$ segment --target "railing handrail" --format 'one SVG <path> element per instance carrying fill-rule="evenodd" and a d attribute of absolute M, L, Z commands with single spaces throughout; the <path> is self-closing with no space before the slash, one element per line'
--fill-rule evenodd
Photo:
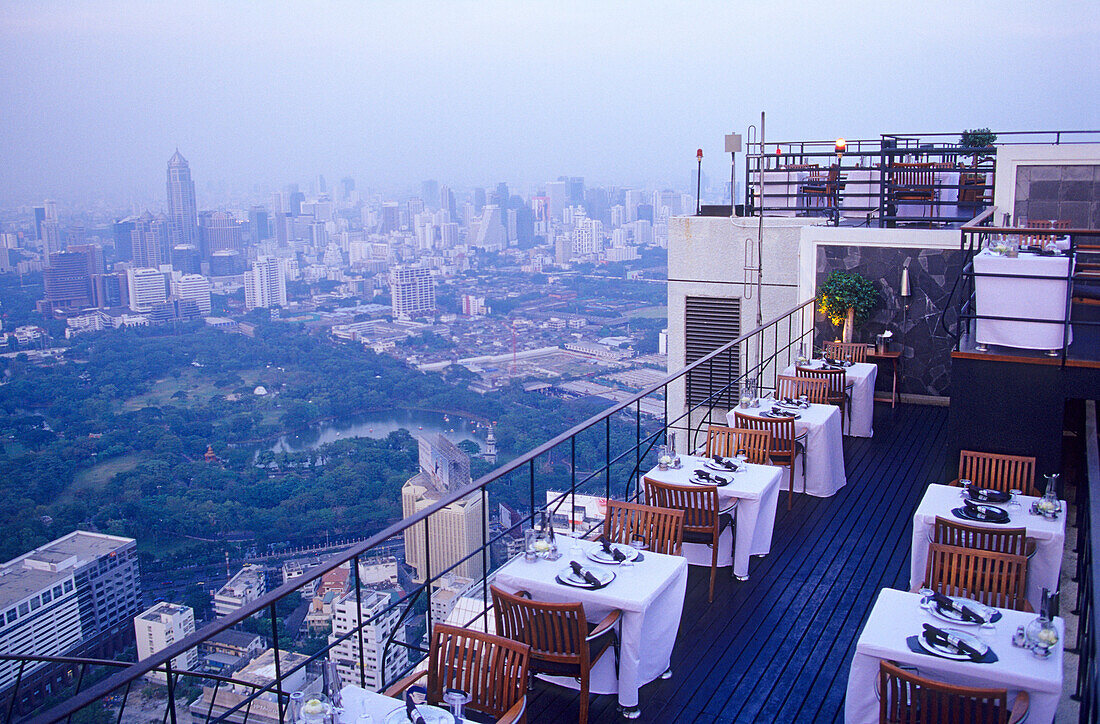
<path fill-rule="evenodd" d="M 131 664 L 125 669 L 95 684 L 67 701 L 28 720 L 34 724 L 58 721 L 174 659 L 182 653 L 260 612 L 345 563 L 355 560 L 385 541 L 417 525 L 444 508 L 471 494 L 484 489 L 491 483 L 531 463 L 546 452 L 658 391 L 773 325 L 776 321 L 790 316 L 814 303 L 816 299 L 812 298 L 795 305 L 772 319 L 678 370 L 626 400 L 594 415 L 463 487 L 444 496 L 431 505 L 408 517 L 394 523 L 344 552 L 334 554 L 304 575 L 287 582 L 224 617 L 217 619 L 196 632 L 172 644 L 146 659 Z"/>

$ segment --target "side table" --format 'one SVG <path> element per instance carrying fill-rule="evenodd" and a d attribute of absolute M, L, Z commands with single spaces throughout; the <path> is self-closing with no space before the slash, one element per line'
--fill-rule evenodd
<path fill-rule="evenodd" d="M 892 408 L 894 408 L 900 399 L 900 395 L 898 391 L 898 372 L 901 353 L 896 351 L 880 353 L 876 352 L 874 346 L 869 346 L 866 356 L 869 360 L 880 361 L 889 360 L 892 364 L 892 386 L 890 399 Z M 875 399 L 879 399 L 877 395 Z"/>

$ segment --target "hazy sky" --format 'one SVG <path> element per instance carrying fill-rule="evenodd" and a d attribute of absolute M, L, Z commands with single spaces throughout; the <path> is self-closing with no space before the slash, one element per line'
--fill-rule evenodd
<path fill-rule="evenodd" d="M 706 153 L 705 169 L 718 179 L 728 174 L 728 157 L 720 153 L 723 133 L 743 130 L 766 110 L 768 139 L 874 137 L 883 132 L 952 131 L 987 125 L 999 130 L 1096 128 L 1100 82 L 1100 2 L 985 1 L 793 2 L 780 0 L 643 2 L 480 0 L 445 2 L 108 1 L 0 0 L 0 203 L 104 192 L 163 196 L 165 164 L 177 145 L 190 162 L 201 196 L 211 183 L 241 189 L 350 174 L 365 188 L 413 187 L 427 177 L 460 187 L 508 182 L 531 185 L 563 174 L 584 176 L 590 183 L 651 184 L 670 181 L 684 188 L 699 145 Z"/>

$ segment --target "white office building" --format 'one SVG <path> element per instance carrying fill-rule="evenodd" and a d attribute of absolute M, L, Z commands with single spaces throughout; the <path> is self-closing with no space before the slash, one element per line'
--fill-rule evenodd
<path fill-rule="evenodd" d="M 224 586 L 215 593 L 213 604 L 215 615 L 219 617 L 228 615 L 245 605 L 260 598 L 266 591 L 265 573 L 262 566 L 247 564 L 240 569 Z"/>
<path fill-rule="evenodd" d="M 202 315 L 209 315 L 212 309 L 211 300 L 211 285 L 207 278 L 198 274 L 173 275 L 173 294 L 181 300 L 188 301 L 195 301 Z"/>
<path fill-rule="evenodd" d="M 261 256 L 256 259 L 251 268 L 245 275 L 245 303 L 247 309 L 281 307 L 287 306 L 286 275 L 279 259 L 272 256 Z"/>
<path fill-rule="evenodd" d="M 194 633 L 196 629 L 193 609 L 189 607 L 161 601 L 134 618 L 134 622 L 138 659 L 143 660 Z M 176 670 L 196 670 L 199 662 L 197 647 L 192 647 L 180 655 L 172 659 L 172 667 Z M 152 671 L 145 676 L 151 680 L 163 683 L 167 681 L 166 672 Z"/>
<path fill-rule="evenodd" d="M 368 690 L 379 691 L 386 681 L 393 681 L 408 665 L 408 651 L 405 647 L 403 629 L 398 630 L 385 653 L 384 666 L 382 660 L 386 642 L 400 622 L 400 606 L 395 606 L 387 610 L 391 603 L 391 594 L 373 591 L 360 591 L 361 609 L 354 590 L 341 595 L 333 604 L 332 617 L 332 632 L 329 637 L 330 648 L 329 659 L 336 662 L 341 681 L 345 685 L 365 686 Z M 362 677 L 360 673 L 360 637 L 362 641 Z M 360 621 L 364 622 L 361 638 L 358 632 Z M 357 632 L 336 643 L 338 639 L 353 631 Z"/>
<path fill-rule="evenodd" d="M 164 274 L 156 268 L 132 268 L 127 270 L 127 278 L 130 309 L 136 312 L 150 312 L 156 304 L 166 301 L 167 293 Z"/>
<path fill-rule="evenodd" d="M 434 313 L 436 304 L 435 291 L 435 283 L 430 271 L 424 268 L 407 267 L 393 269 L 390 273 L 390 287 L 392 308 L 394 316 L 399 319 L 409 319 Z"/>

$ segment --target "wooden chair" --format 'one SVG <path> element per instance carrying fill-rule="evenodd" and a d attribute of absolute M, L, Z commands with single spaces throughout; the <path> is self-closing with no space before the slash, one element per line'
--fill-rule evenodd
<path fill-rule="evenodd" d="M 855 363 L 865 363 L 867 358 L 868 345 L 861 343 L 852 343 L 834 342 L 825 342 L 824 348 L 826 355 L 832 358 L 848 361 Z"/>
<path fill-rule="evenodd" d="M 974 599 L 989 606 L 1032 612 L 1032 608 L 1025 598 L 1026 590 L 1027 556 L 963 548 L 931 542 L 929 548 L 924 587 L 949 596 L 962 596 Z"/>
<path fill-rule="evenodd" d="M 765 418 L 747 414 L 737 411 L 734 416 L 738 427 L 756 430 L 768 430 L 771 434 L 771 450 L 769 456 L 771 463 L 789 468 L 788 510 L 792 508 L 793 504 L 794 473 L 799 456 L 805 457 L 806 451 L 805 447 L 806 433 L 796 434 L 793 417 L 777 418 Z M 803 462 L 803 493 L 806 486 L 806 460 Z"/>
<path fill-rule="evenodd" d="M 719 456 L 730 457 L 744 451 L 747 461 L 754 464 L 768 464 L 771 445 L 771 433 L 766 430 L 755 430 L 711 425 L 708 429 L 707 442 L 705 452 L 707 457 Z"/>
<path fill-rule="evenodd" d="M 986 175 L 982 173 L 961 173 L 960 178 L 960 189 L 958 194 L 957 205 L 975 210 L 980 207 L 992 205 L 992 187 L 986 185 Z"/>
<path fill-rule="evenodd" d="M 603 534 L 610 542 L 628 544 L 636 540 L 644 540 L 648 550 L 667 555 L 682 555 L 682 547 L 684 531 L 684 511 L 667 509 L 634 503 L 608 500 L 603 529 Z"/>
<path fill-rule="evenodd" d="M 582 603 L 554 603 L 531 600 L 530 594 L 522 590 L 513 595 L 491 585 L 491 589 L 497 632 L 513 641 L 520 642 L 530 649 L 530 667 L 532 672 L 576 677 L 580 683 L 579 723 L 586 724 L 588 714 L 591 667 L 609 650 L 614 650 L 617 670 L 619 654 L 619 640 L 615 627 L 621 616 L 621 611 L 615 609 L 594 627 L 587 623 Z"/>
<path fill-rule="evenodd" d="M 896 202 L 919 203 L 932 203 L 935 196 L 934 182 L 935 170 L 931 163 L 896 163 L 891 166 L 891 200 Z"/>
<path fill-rule="evenodd" d="M 937 516 L 935 520 L 930 542 L 951 546 L 1030 557 L 1036 549 L 1036 541 L 1027 537 L 1025 528 L 992 528 L 970 525 Z"/>
<path fill-rule="evenodd" d="M 1051 233 L 1046 234 L 1033 232 L 1020 235 L 1020 244 L 1035 245 L 1045 248 L 1053 244 L 1057 238 L 1062 235 Z M 1026 226 L 1027 229 L 1033 229 L 1049 231 L 1067 229 L 1071 228 L 1069 220 L 1052 220 L 1028 219 Z"/>
<path fill-rule="evenodd" d="M 830 404 L 830 382 L 825 379 L 816 379 L 804 376 L 777 375 L 776 397 L 780 399 L 789 398 L 796 400 L 803 394 L 807 395 L 808 401 L 817 404 Z"/>
<path fill-rule="evenodd" d="M 949 484 L 959 486 L 961 479 L 969 479 L 975 486 L 1005 492 L 1015 489 L 1021 490 L 1025 495 L 1038 496 L 1042 494 L 1035 483 L 1035 457 L 1017 456 L 962 450 L 960 456 L 958 478 Z"/>
<path fill-rule="evenodd" d="M 828 381 L 828 391 L 825 404 L 836 405 L 840 410 L 842 424 L 847 411 L 848 422 L 850 431 L 851 415 L 850 395 L 848 391 L 850 386 L 847 379 L 845 369 L 821 369 L 802 367 L 796 367 L 796 376 L 805 378 L 823 380 Z"/>
<path fill-rule="evenodd" d="M 832 164 L 825 178 L 811 178 L 801 185 L 799 190 L 805 200 L 805 204 L 808 210 L 810 203 L 810 199 L 815 198 L 821 199 L 824 203 L 825 208 L 832 208 L 838 200 L 839 191 L 842 185 L 840 178 L 840 169 L 839 164 Z"/>
<path fill-rule="evenodd" d="M 385 693 L 389 696 L 399 696 L 416 681 L 427 676 L 427 699 L 430 704 L 441 704 L 444 690 L 448 688 L 461 689 L 472 697 L 466 706 L 472 710 L 493 717 L 498 722 L 521 722 L 525 720 L 526 697 L 531 649 L 527 644 L 499 636 L 443 624 L 434 626 L 427 670 L 413 673 L 388 688 Z"/>
<path fill-rule="evenodd" d="M 733 507 L 724 511 L 720 510 L 717 487 L 708 485 L 677 485 L 644 478 L 647 504 L 661 508 L 682 510 L 684 514 L 684 542 L 704 544 L 711 546 L 712 555 L 709 594 L 708 602 L 713 602 L 714 589 L 716 577 L 719 539 L 723 530 L 734 526 Z M 731 557 L 735 541 L 735 531 L 731 531 Z"/>
<path fill-rule="evenodd" d="M 937 724 L 941 722 L 954 722 L 972 724 L 1016 724 L 1026 718 L 1030 703 L 1027 691 L 1019 691 L 1011 709 L 1009 709 L 1007 690 L 966 687 L 948 684 L 926 678 L 902 669 L 887 661 L 881 661 L 879 679 L 880 724 Z"/>

